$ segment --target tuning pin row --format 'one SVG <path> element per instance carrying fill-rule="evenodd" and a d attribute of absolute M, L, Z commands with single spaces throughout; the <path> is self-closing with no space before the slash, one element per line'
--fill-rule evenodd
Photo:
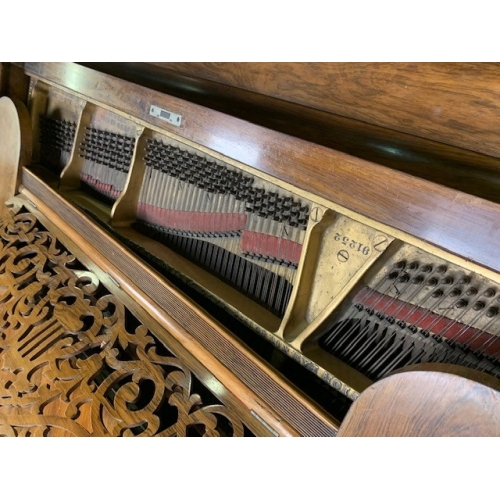
<path fill-rule="evenodd" d="M 254 181 L 251 177 L 245 176 L 242 172 L 228 168 L 213 161 L 169 145 L 165 145 L 157 141 L 150 141 L 146 150 L 145 162 L 148 167 L 159 170 L 168 175 L 214 193 L 238 196 Z"/>
<path fill-rule="evenodd" d="M 40 117 L 40 142 L 43 148 L 52 148 L 61 151 L 70 152 L 72 148 L 76 129 L 76 123 L 64 120 L 58 120 L 45 117 Z"/>
<path fill-rule="evenodd" d="M 262 189 L 251 188 L 249 194 L 246 198 L 246 211 L 255 213 L 261 217 L 284 223 L 290 226 L 305 229 L 309 218 L 309 206 L 303 204 L 299 201 L 293 199 L 292 197 L 282 196 L 275 192 L 269 192 Z"/>
<path fill-rule="evenodd" d="M 467 310 L 485 316 L 490 319 L 499 314 L 499 304 L 494 303 L 498 291 L 492 286 L 485 287 L 471 275 L 455 271 L 449 271 L 447 266 L 442 264 L 435 266 L 429 263 L 402 260 L 396 263 L 384 279 L 386 286 L 378 289 L 384 293 L 392 288 L 397 291 L 398 298 L 402 300 L 420 300 L 422 306 L 431 307 L 433 301 L 438 301 L 442 306 L 446 303 L 448 312 L 454 310 L 458 312 Z"/>
<path fill-rule="evenodd" d="M 108 167 L 126 172 L 129 170 L 135 145 L 135 138 L 129 137 L 103 130 L 87 127 L 87 132 L 80 147 L 80 155 L 88 160 Z"/>
<path fill-rule="evenodd" d="M 309 207 L 288 196 L 281 196 L 275 192 L 270 192 L 262 188 L 253 187 L 254 179 L 236 170 L 230 169 L 211 160 L 170 145 L 164 144 L 156 140 L 149 140 L 146 148 L 145 161 L 148 167 L 158 169 L 167 174 L 211 192 L 216 193 L 233 195 L 238 201 L 245 201 L 247 212 L 255 213 L 262 217 L 285 223 L 293 227 L 299 227 L 305 229 L 309 216 Z"/>

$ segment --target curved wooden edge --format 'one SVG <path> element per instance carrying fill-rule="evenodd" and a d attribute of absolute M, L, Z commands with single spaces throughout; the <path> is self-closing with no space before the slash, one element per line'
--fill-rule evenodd
<path fill-rule="evenodd" d="M 340 427 L 338 437 L 471 437 L 500 436 L 500 392 L 484 384 L 466 377 L 473 371 L 468 369 L 448 370 L 448 365 L 436 366 L 428 365 L 411 370 L 395 373 L 375 383 L 363 392 L 351 407 Z"/>
<path fill-rule="evenodd" d="M 429 372 L 438 372 L 456 375 L 489 387 L 500 392 L 500 380 L 486 373 L 478 371 L 478 370 L 457 365 L 442 363 L 423 363 L 405 367 L 394 371 L 390 373 L 384 378 L 401 373 L 422 371 Z"/>
<path fill-rule="evenodd" d="M 0 184 L 0 205 L 4 203 L 16 193 L 19 187 L 21 175 L 20 166 L 29 164 L 31 161 L 32 147 L 32 135 L 31 122 L 27 108 L 21 101 L 4 96 L 0 98 L 0 170 L 2 174 L 2 178 Z"/>

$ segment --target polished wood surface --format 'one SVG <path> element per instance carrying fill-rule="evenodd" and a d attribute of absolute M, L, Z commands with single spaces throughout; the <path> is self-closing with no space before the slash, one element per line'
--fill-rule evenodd
<path fill-rule="evenodd" d="M 45 435 L 49 436 L 74 435 L 82 436 L 147 435 L 163 436 L 210 435 L 300 435 L 312 422 L 307 416 L 304 423 L 283 416 L 279 403 L 271 405 L 252 390 L 250 386 L 223 364 L 224 356 L 216 356 L 168 313 L 169 307 L 160 309 L 115 263 L 124 252 L 106 233 L 103 255 L 89 242 L 88 232 L 79 232 L 70 222 L 70 216 L 83 220 L 82 215 L 44 184 L 40 184 L 61 207 L 56 213 L 25 188 L 37 178 L 18 164 L 29 165 L 30 159 L 22 148 L 31 138 L 31 123 L 26 109 L 19 105 L 28 128 L 21 126 L 16 105 L 5 96 L 0 101 L 0 128 L 2 132 L 2 166 L 5 174 L 23 183 L 10 186 L 6 183 L 9 210 L 3 207 L 0 234 L 1 263 L 0 280 L 3 324 L 0 339 L 0 360 L 4 391 L 0 399 L 0 434 L 12 436 Z M 336 423 L 291 385 L 282 386 L 283 379 L 247 349 L 219 333 L 219 342 L 233 359 L 242 358 L 253 382 L 264 381 L 269 394 L 273 385 L 285 406 L 319 417 L 319 434 L 312 428 L 313 435 L 336 435 Z M 194 306 L 170 286 L 170 292 L 163 288 L 162 299 L 172 296 L 171 305 L 192 315 L 196 320 L 185 315 L 187 329 L 218 332 L 222 329 L 201 310 L 192 311 Z M 148 273 L 145 265 L 129 254 L 129 258 Z M 18 190 L 25 195 L 11 198 Z M 94 226 L 92 233 L 104 233 Z"/>
<path fill-rule="evenodd" d="M 466 378 L 466 370 L 460 370 L 460 374 L 437 371 L 429 365 L 426 369 L 405 372 L 391 375 L 377 382 L 364 391 L 351 407 L 339 430 L 339 437 L 468 437 L 500 436 L 500 395 L 497 380 L 495 389 L 485 384 L 484 379 L 480 382 Z"/>
<path fill-rule="evenodd" d="M 20 166 L 29 164 L 31 161 L 32 145 L 31 122 L 28 112 L 24 104 L 17 99 L 13 100 L 5 96 L 0 98 L 0 170 L 2 173 L 2 181 L 0 184 L 0 205 L 2 205 L 15 194 L 20 182 Z"/>
<path fill-rule="evenodd" d="M 39 169 L 22 168 L 22 184 L 3 232 L 6 302 L 5 327 L 2 348 L 6 395 L 14 404 L 5 409 L 4 434 L 81 435 L 204 435 L 336 435 L 339 423 L 252 352 L 230 327 L 226 329 L 196 303 L 196 294 L 187 296 L 118 241 L 134 216 L 137 196 L 119 198 L 114 207 L 132 204 L 122 212 L 103 205 L 103 210 L 92 212 L 78 181 L 69 191 L 50 189 Z M 77 125 L 70 155 L 76 156 L 84 131 L 92 122 L 69 113 L 71 105 L 80 100 L 86 111 L 103 119 L 93 124 L 110 133 L 136 127 L 140 141 L 157 133 L 195 149 L 238 168 L 245 164 L 259 170 L 264 180 L 313 204 L 327 207 L 340 219 L 345 216 L 374 229 L 395 238 L 394 252 L 401 240 L 491 279 L 496 287 L 500 263 L 496 257 L 500 206 L 480 198 L 402 173 L 219 111 L 72 64 L 27 63 L 23 66 L 32 78 L 33 92 L 40 100 L 40 111 L 32 114 L 51 118 L 52 110 L 64 110 Z M 486 392 L 456 374 L 436 371 L 417 376 L 408 370 L 380 381 L 361 394 L 342 425 L 346 435 L 498 435 L 497 408 L 497 391 Z M 182 126 L 172 126 L 149 113 L 152 105 L 182 115 Z M 303 353 L 281 348 L 274 330 L 266 341 L 293 360 Z M 456 407 L 456 397 L 468 415 L 477 420 L 473 426 L 450 410 Z M 288 102 L 271 87 L 263 101 Z M 436 150 L 457 159 L 461 153 L 451 145 Z M 337 116 L 326 105 L 307 116 Z M 20 398 L 30 399 L 36 392 L 36 401 L 26 415 Z M 303 90 L 298 84 L 293 105 L 305 107 L 300 101 Z M 310 361 L 309 369 L 321 384 L 326 381 Z M 348 128 L 361 118 L 337 117 Z M 385 407 L 378 418 L 370 397 Z M 138 190 L 140 183 L 129 183 L 137 162 L 132 163 L 127 182 Z M 427 416 L 437 408 L 443 415 L 438 421 Z M 404 396 L 410 400 L 406 416 L 397 412 L 405 406 Z M 345 305 L 334 301 L 330 315 Z M 481 420 L 479 409 L 483 404 L 488 408 Z M 343 386 L 330 385 L 346 397 Z M 367 123 L 360 129 L 368 132 L 375 125 Z M 474 159 L 478 153 L 470 152 L 466 162 Z M 177 414 L 169 414 L 171 405 L 177 408 Z M 389 128 L 381 133 L 387 140 Z M 32 414 L 42 418 L 33 423 Z M 464 176 L 456 186 L 467 182 Z"/>
<path fill-rule="evenodd" d="M 369 123 L 412 135 L 433 140 L 500 158 L 500 149 L 495 132 L 500 126 L 499 109 L 500 87 L 499 83 L 500 66 L 495 63 L 270 63 L 152 63 L 156 66 L 259 93 Z"/>
<path fill-rule="evenodd" d="M 79 65 L 48 63 L 26 63 L 27 74 L 47 79 L 126 114 L 131 114 L 151 126 L 168 130 L 200 145 L 216 151 L 307 191 L 330 200 L 355 212 L 403 231 L 491 269 L 500 270 L 500 264 L 496 256 L 500 229 L 500 207 L 488 201 L 367 162 L 324 147 L 294 138 L 203 107 L 198 105 L 101 74 Z M 171 126 L 149 114 L 151 103 L 185 116 L 180 128 Z"/>
<path fill-rule="evenodd" d="M 52 224 L 41 213 L 29 213 L 33 206 L 21 197 L 10 200 L 11 211 L 4 210 L 0 230 L 2 335 L 0 339 L 0 355 L 2 388 L 0 400 L 0 435 L 14 436 L 192 436 L 297 435 L 296 431 L 280 420 L 257 418 L 242 400 L 260 401 L 242 383 L 234 382 L 226 386 L 222 382 L 220 362 L 210 361 L 204 351 L 183 335 L 184 342 L 177 341 L 170 331 L 179 327 L 164 328 L 142 309 L 100 269 L 89 270 L 61 241 L 68 240 L 64 225 L 50 230 L 45 227 Z M 79 251 L 85 260 L 85 244 Z"/>
<path fill-rule="evenodd" d="M 217 425 L 211 413 L 195 416 L 202 407 L 201 396 L 191 393 L 192 375 L 184 364 L 168 351 L 161 353 L 161 347 L 142 323 L 130 328 L 125 325 L 127 312 L 120 301 L 103 289 L 97 276 L 78 265 L 72 265 L 74 258 L 33 215 L 23 212 L 21 203 L 17 203 L 13 212 L 4 216 L 1 230 L 2 244 L 2 332 L 1 351 L 3 388 L 0 409 L 1 433 L 5 435 L 156 435 L 186 435 L 189 427 L 201 426 L 207 435 L 215 435 Z M 160 407 L 167 401 L 177 418 L 163 430 Z M 243 435 L 242 423 L 231 418 L 236 434 Z M 214 412 L 224 415 L 226 411 L 218 405 Z M 146 390 L 147 382 L 154 384 L 153 392 Z M 23 257 L 28 250 L 31 254 L 30 258 Z M 145 391 L 150 392 L 148 396 L 141 396 Z"/>
<path fill-rule="evenodd" d="M 25 103 L 26 102 L 29 90 L 29 79 L 19 64 L 6 62 L 1 63 L 0 80 L 0 96 L 5 95 Z"/>
<path fill-rule="evenodd" d="M 329 95 L 325 85 L 318 90 L 319 82 L 334 64 L 314 65 L 317 71 L 308 75 L 309 79 L 317 78 L 316 84 L 308 80 L 310 93 L 304 92 L 297 96 L 292 94 L 291 82 L 295 77 L 283 72 L 281 64 L 266 66 L 265 78 L 258 72 L 259 64 L 195 63 L 82 63 L 103 72 L 243 119 L 262 126 L 316 143 L 367 160 L 496 202 L 500 202 L 500 192 L 498 178 L 500 174 L 500 159 L 466 149 L 466 145 L 452 146 L 438 141 L 434 134 L 427 138 L 398 131 L 392 127 L 382 126 L 328 111 L 328 104 L 335 96 L 336 87 L 332 87 Z M 347 79 L 343 82 L 342 89 L 358 84 Z M 290 95 L 273 91 L 276 87 L 288 89 Z M 254 92 L 252 83 L 258 78 L 265 81 L 257 86 Z M 320 99 L 314 99 L 321 90 L 326 94 Z M 299 75 L 305 64 L 296 64 Z M 412 102 L 404 101 L 404 109 L 412 106 Z M 470 105 L 467 112 L 477 113 Z M 406 76 L 411 81 L 412 74 Z"/>

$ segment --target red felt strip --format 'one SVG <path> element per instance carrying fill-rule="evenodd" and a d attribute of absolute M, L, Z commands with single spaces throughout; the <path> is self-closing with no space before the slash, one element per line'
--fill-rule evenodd
<path fill-rule="evenodd" d="M 139 218 L 148 222 L 173 229 L 200 232 L 229 232 L 240 231 L 245 227 L 247 219 L 247 214 L 183 211 L 165 209 L 151 206 L 144 203 L 139 203 L 137 209 L 137 214 Z"/>
<path fill-rule="evenodd" d="M 354 301 L 381 313 L 385 316 L 394 318 L 443 337 L 463 344 L 474 350 L 485 354 L 496 355 L 500 352 L 500 338 L 496 336 L 459 322 L 436 314 L 426 309 L 413 305 L 364 287 L 355 297 Z"/>
<path fill-rule="evenodd" d="M 243 231 L 241 237 L 241 248 L 243 252 L 246 252 L 270 257 L 293 263 L 298 264 L 302 250 L 302 245 L 296 242 L 282 238 L 263 233 L 259 233 L 250 231 Z"/>
<path fill-rule="evenodd" d="M 112 198 L 117 199 L 121 195 L 122 191 L 115 189 L 112 185 L 104 183 L 93 177 L 87 174 L 82 174 L 81 179 L 87 183 L 92 186 L 97 190 L 103 193 Z"/>

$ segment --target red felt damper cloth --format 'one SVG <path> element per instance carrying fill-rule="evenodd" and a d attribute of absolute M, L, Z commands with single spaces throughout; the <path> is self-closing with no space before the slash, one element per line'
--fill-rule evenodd
<path fill-rule="evenodd" d="M 465 345 L 474 350 L 485 354 L 498 356 L 500 349 L 500 338 L 454 320 L 436 314 L 430 311 L 364 287 L 354 298 L 354 303 L 358 303 L 382 313 L 385 317 L 391 317 L 438 335 Z"/>
<path fill-rule="evenodd" d="M 82 174 L 81 179 L 88 184 L 92 186 L 97 190 L 107 195 L 112 198 L 117 198 L 121 195 L 122 191 L 115 189 L 112 185 L 104 183 L 95 178 L 94 178 L 87 174 Z"/>
<path fill-rule="evenodd" d="M 173 210 L 156 207 L 143 203 L 139 203 L 137 213 L 138 218 L 150 223 L 173 229 L 183 230 L 197 232 L 230 232 L 242 230 L 246 226 L 247 214 L 183 211 Z"/>
<path fill-rule="evenodd" d="M 302 249 L 302 245 L 296 242 L 267 234 L 249 231 L 243 231 L 241 237 L 241 249 L 244 252 L 266 256 L 297 264 L 299 262 Z"/>

